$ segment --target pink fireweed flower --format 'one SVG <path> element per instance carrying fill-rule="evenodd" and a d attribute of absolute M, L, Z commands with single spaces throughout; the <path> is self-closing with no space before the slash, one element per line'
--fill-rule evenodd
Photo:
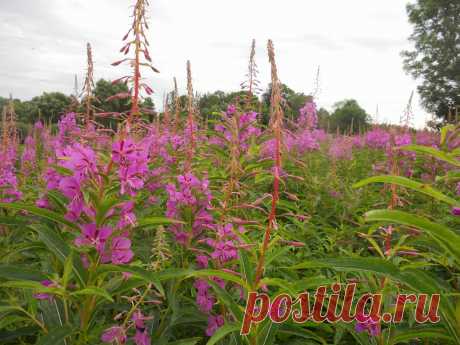
<path fill-rule="evenodd" d="M 121 264 L 129 263 L 132 259 L 134 255 L 131 249 L 131 241 L 125 237 L 120 236 L 112 238 L 111 249 L 111 260 L 114 265 Z"/>
<path fill-rule="evenodd" d="M 188 215 L 193 214 L 192 233 L 184 232 L 184 227 L 179 224 L 174 224 L 168 228 L 175 234 L 177 242 L 184 244 L 192 237 L 197 236 L 204 230 L 208 228 L 212 223 L 212 216 L 208 211 L 211 206 L 212 195 L 209 189 L 209 183 L 207 179 L 200 180 L 190 173 L 178 176 L 178 186 L 171 184 L 165 185 L 168 196 L 166 214 L 167 217 L 179 220 L 189 219 Z"/>
<path fill-rule="evenodd" d="M 199 279 L 194 283 L 194 287 L 197 289 L 196 302 L 197 304 L 199 309 L 204 313 L 209 313 L 212 309 L 212 308 L 216 301 L 215 299 L 210 293 L 211 286 L 203 279 Z"/>
<path fill-rule="evenodd" d="M 236 106 L 233 104 L 229 104 L 226 111 L 227 116 L 229 116 L 233 115 L 236 111 Z"/>
<path fill-rule="evenodd" d="M 32 172 L 36 165 L 36 143 L 34 137 L 30 135 L 26 137 L 24 144 L 24 150 L 22 155 L 21 162 L 22 170 L 23 174 L 27 176 Z"/>
<path fill-rule="evenodd" d="M 353 146 L 353 147 L 362 148 L 364 147 L 365 143 L 363 139 L 364 138 L 359 135 L 355 136 L 354 136 L 352 140 Z"/>
<path fill-rule="evenodd" d="M 46 293 L 36 293 L 38 294 L 34 294 L 33 297 L 40 300 L 51 300 L 52 298 L 52 296 Z M 41 280 L 41 285 L 42 285 L 46 287 L 55 287 L 56 285 L 53 281 L 49 280 L 43 280 L 42 282 Z"/>
<path fill-rule="evenodd" d="M 112 160 L 119 165 L 118 175 L 120 180 L 121 187 L 120 192 L 122 194 L 128 194 L 132 196 L 136 195 L 136 191 L 144 187 L 144 177 L 148 172 L 148 165 L 149 151 L 151 144 L 151 140 L 146 140 L 136 143 L 131 139 L 128 138 L 114 143 L 112 147 Z"/>
<path fill-rule="evenodd" d="M 317 138 L 314 133 L 308 129 L 306 129 L 292 137 L 290 137 L 288 137 L 288 141 L 292 138 L 293 142 L 293 146 L 297 149 L 296 150 L 299 154 L 303 154 L 310 151 L 314 151 L 319 149 L 320 147 L 319 142 Z"/>
<path fill-rule="evenodd" d="M 224 325 L 224 319 L 222 315 L 218 315 L 214 316 L 215 315 L 209 315 L 208 320 L 208 326 L 206 330 L 206 335 L 208 336 L 212 336 L 220 327 Z"/>
<path fill-rule="evenodd" d="M 71 146 L 67 146 L 64 150 L 59 150 L 58 153 L 59 164 L 63 167 L 73 171 L 74 175 L 73 176 L 79 180 L 83 180 L 94 174 L 97 170 L 96 163 L 96 155 L 92 148 L 77 143 Z"/>
<path fill-rule="evenodd" d="M 385 148 L 389 143 L 391 138 L 390 134 L 382 129 L 377 127 L 366 134 L 365 140 L 367 145 L 371 148 Z"/>
<path fill-rule="evenodd" d="M 118 345 L 125 344 L 127 340 L 126 331 L 123 327 L 119 326 L 114 326 L 109 328 L 104 331 L 101 337 L 101 341 L 108 343 L 114 343 Z"/>
<path fill-rule="evenodd" d="M 12 146 L 4 150 L 0 150 L 0 202 L 12 202 L 17 200 L 21 198 L 22 194 L 18 188 L 18 181 L 16 175 L 15 163 L 16 159 L 16 149 Z"/>
<path fill-rule="evenodd" d="M 117 141 L 113 143 L 112 148 L 112 160 L 116 163 L 128 162 L 136 159 L 137 153 L 137 147 L 135 143 L 132 139 L 128 138 L 128 139 Z"/>
<path fill-rule="evenodd" d="M 48 200 L 46 196 L 43 196 L 38 199 L 37 199 L 35 203 L 37 207 L 42 208 L 50 208 L 50 205 Z"/>
<path fill-rule="evenodd" d="M 68 144 L 74 141 L 78 137 L 80 133 L 80 129 L 77 124 L 76 119 L 76 114 L 72 112 L 62 116 L 58 123 L 58 133 L 56 145 L 61 146 L 59 145 Z"/>
<path fill-rule="evenodd" d="M 416 140 L 415 140 L 418 145 L 430 146 L 435 148 L 438 147 L 439 139 L 438 135 L 435 133 L 427 131 L 420 131 L 416 133 Z"/>
<path fill-rule="evenodd" d="M 206 243 L 213 248 L 213 252 L 211 254 L 211 258 L 215 260 L 221 264 L 238 258 L 238 246 L 240 242 L 239 237 L 234 233 L 232 224 L 226 224 L 225 226 L 217 225 L 217 232 L 216 230 L 217 237 L 214 239 L 210 238 L 206 239 Z M 241 226 L 238 231 L 243 232 L 244 230 Z"/>
<path fill-rule="evenodd" d="M 150 336 L 147 331 L 147 329 L 142 330 L 136 329 L 136 331 L 135 335 L 133 339 L 136 345 L 151 345 L 151 340 Z"/>
<path fill-rule="evenodd" d="M 198 255 L 196 258 L 197 266 L 200 268 L 207 268 L 209 264 L 209 260 L 207 256 L 205 255 Z"/>
<path fill-rule="evenodd" d="M 380 335 L 380 326 L 378 322 L 374 321 L 368 316 L 361 315 L 356 317 L 358 320 L 355 327 L 356 332 L 360 333 L 361 332 L 367 331 L 370 335 L 375 337 Z M 358 321 L 361 319 L 363 321 Z"/>
<path fill-rule="evenodd" d="M 117 227 L 118 229 L 122 229 L 125 227 L 129 226 L 133 226 L 136 224 L 137 220 L 136 216 L 133 210 L 135 205 L 133 201 L 128 201 L 123 203 L 120 207 L 120 219 L 118 223 L 117 222 Z"/>
<path fill-rule="evenodd" d="M 452 214 L 456 216 L 460 216 L 460 207 L 453 207 L 452 210 Z"/>
<path fill-rule="evenodd" d="M 153 317 L 148 317 L 144 316 L 140 310 L 136 310 L 133 314 L 131 319 L 134 323 L 136 328 L 141 330 L 145 328 L 145 324 L 144 321 L 147 321 L 153 319 Z"/>
<path fill-rule="evenodd" d="M 340 159 L 347 160 L 351 160 L 352 158 L 352 154 L 353 142 L 350 138 L 344 137 L 338 137 L 336 138 L 335 138 L 331 145 L 329 149 L 329 154 L 333 159 L 340 160 Z"/>
<path fill-rule="evenodd" d="M 300 114 L 298 120 L 298 124 L 303 127 L 309 129 L 316 129 L 318 120 L 316 106 L 315 102 L 311 101 L 307 101 L 305 104 L 299 111 Z"/>
<path fill-rule="evenodd" d="M 104 248 L 106 240 L 110 237 L 112 233 L 112 228 L 105 226 L 101 227 L 97 227 L 96 223 L 86 224 L 81 226 L 82 232 L 80 236 L 76 238 L 74 242 L 76 246 L 80 247 L 81 246 L 90 246 L 96 249 L 100 254 L 104 254 Z"/>

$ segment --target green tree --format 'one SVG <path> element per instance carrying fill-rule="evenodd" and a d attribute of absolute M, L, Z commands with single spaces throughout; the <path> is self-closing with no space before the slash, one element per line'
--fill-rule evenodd
<path fill-rule="evenodd" d="M 60 92 L 45 92 L 40 96 L 34 97 L 31 101 L 25 102 L 23 111 L 17 109 L 17 113 L 19 114 L 19 120 L 31 123 L 35 122 L 40 118 L 46 122 L 57 123 L 59 119 L 65 110 L 70 105 L 71 101 L 70 97 Z"/>
<path fill-rule="evenodd" d="M 285 115 L 285 117 L 293 121 L 295 121 L 298 117 L 300 108 L 302 108 L 308 100 L 311 100 L 312 96 L 306 95 L 303 93 L 299 93 L 290 88 L 287 85 L 283 84 L 281 86 L 281 93 L 283 101 L 282 105 Z M 263 120 L 264 124 L 268 123 L 269 115 L 269 110 L 272 85 L 270 83 L 267 89 L 262 96 L 262 101 L 264 105 Z"/>
<path fill-rule="evenodd" d="M 402 54 L 404 58 L 404 68 L 415 78 L 419 78 L 421 82 L 418 91 L 422 99 L 422 103 L 427 110 L 435 114 L 440 118 L 447 119 L 449 112 L 456 106 L 460 106 L 460 0 L 416 0 L 418 2 L 406 5 L 410 23 L 414 26 L 414 30 L 409 39 L 415 44 L 415 49 L 411 51 L 404 51 Z"/>
<path fill-rule="evenodd" d="M 97 100 L 96 104 L 94 104 L 97 108 L 104 112 L 125 113 L 130 110 L 130 98 L 122 98 L 108 99 L 118 94 L 127 93 L 129 92 L 128 86 L 122 83 L 112 84 L 113 83 L 104 79 L 99 79 L 96 83 L 94 91 L 94 94 Z"/>
<path fill-rule="evenodd" d="M 325 108 L 321 108 L 317 111 L 318 121 L 318 128 L 325 129 L 323 130 L 328 130 L 330 125 L 330 114 Z"/>
<path fill-rule="evenodd" d="M 356 100 L 352 99 L 348 99 L 337 103 L 334 106 L 334 111 L 330 117 L 330 130 L 335 131 L 339 130 L 341 134 L 342 133 L 358 133 L 360 129 L 364 129 L 368 127 L 370 123 L 370 117 L 363 108 L 360 107 Z"/>

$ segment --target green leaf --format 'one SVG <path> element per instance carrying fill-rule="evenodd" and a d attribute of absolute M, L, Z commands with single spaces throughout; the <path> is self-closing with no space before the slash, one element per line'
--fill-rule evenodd
<path fill-rule="evenodd" d="M 170 218 L 157 216 L 159 217 L 147 217 L 140 220 L 139 220 L 138 224 L 136 228 L 141 228 L 151 226 L 159 225 L 180 224 L 184 224 L 184 222 Z"/>
<path fill-rule="evenodd" d="M 92 295 L 102 297 L 106 299 L 111 302 L 115 302 L 111 296 L 105 289 L 97 287 L 86 287 L 86 288 L 71 293 L 71 296 L 90 295 Z"/>
<path fill-rule="evenodd" d="M 442 225 L 430 221 L 426 219 L 403 211 L 382 209 L 383 210 L 376 210 L 370 211 L 365 214 L 365 221 L 383 221 L 395 223 L 413 227 L 423 230 L 438 242 L 460 263 L 460 236 L 450 229 Z"/>
<path fill-rule="evenodd" d="M 450 336 L 446 334 L 446 330 L 438 327 L 436 328 L 425 327 L 421 328 L 410 329 L 401 331 L 402 330 L 398 330 L 394 336 L 390 340 L 389 345 L 397 344 L 403 342 L 407 342 L 414 339 L 425 339 L 432 338 L 438 340 L 438 341 L 442 339 L 447 340 L 454 340 Z"/>
<path fill-rule="evenodd" d="M 240 325 L 232 324 L 226 324 L 218 329 L 214 334 L 208 341 L 205 345 L 213 345 L 228 335 L 234 332 L 238 332 L 240 329 Z"/>
<path fill-rule="evenodd" d="M 417 145 L 408 145 L 400 148 L 400 149 L 429 155 L 457 167 L 460 167 L 460 161 L 456 159 L 451 155 L 432 147 Z"/>
<path fill-rule="evenodd" d="M 36 281 L 22 280 L 13 280 L 15 281 L 11 281 L 5 282 L 0 284 L 0 286 L 8 288 L 15 288 L 30 289 L 36 291 L 34 292 L 47 293 L 61 295 L 64 293 L 62 289 L 58 288 L 47 287 Z"/>
<path fill-rule="evenodd" d="M 209 281 L 209 283 L 214 290 L 219 300 L 229 308 L 233 315 L 236 320 L 237 321 L 242 322 L 244 310 L 242 306 L 239 305 L 225 289 L 223 289 L 217 284 L 213 281 Z"/>
<path fill-rule="evenodd" d="M 76 331 L 72 328 L 67 326 L 64 326 L 64 327 L 56 329 L 51 329 L 48 334 L 41 338 L 36 344 L 37 345 L 57 345 L 64 344 L 64 339 L 72 335 Z"/>
<path fill-rule="evenodd" d="M 0 203 L 0 208 L 14 209 L 20 211 L 26 211 L 36 216 L 50 220 L 56 223 L 64 225 L 75 230 L 80 230 L 76 224 L 69 221 L 62 216 L 62 215 L 49 210 L 40 208 L 33 206 L 28 205 L 19 203 Z"/>
<path fill-rule="evenodd" d="M 243 277 L 246 281 L 249 286 L 252 286 L 254 282 L 254 276 L 253 276 L 255 271 L 254 267 L 251 265 L 247 252 L 244 250 L 239 250 L 240 264 L 240 266 L 242 270 Z"/>
<path fill-rule="evenodd" d="M 27 268 L 23 266 L 17 265 L 0 264 L 0 278 L 11 280 L 24 280 L 41 281 L 47 279 L 47 276 L 42 273 L 38 271 Z"/>
<path fill-rule="evenodd" d="M 224 280 L 233 282 L 243 287 L 247 290 L 249 291 L 250 289 L 248 284 L 242 279 L 238 276 L 234 274 L 219 270 L 207 269 L 203 270 L 193 271 L 187 276 L 192 277 L 216 277 L 220 278 Z"/>
<path fill-rule="evenodd" d="M 38 327 L 29 326 L 31 327 L 24 327 L 16 329 L 12 331 L 8 331 L 4 330 L 0 331 L 0 343 L 3 344 L 7 344 L 7 343 L 20 337 L 36 335 L 38 331 Z"/>
<path fill-rule="evenodd" d="M 164 296 L 164 290 L 161 284 L 161 280 L 168 280 L 167 278 L 163 277 L 159 274 L 151 271 L 146 270 L 140 267 L 125 265 L 117 265 L 106 264 L 100 265 L 97 269 L 97 275 L 110 272 L 127 272 L 133 274 L 133 276 L 142 280 L 148 283 L 153 283 L 156 289 Z M 182 272 L 181 276 L 184 277 L 186 274 Z"/>
<path fill-rule="evenodd" d="M 412 189 L 421 193 L 432 197 L 436 199 L 447 203 L 453 206 L 460 206 L 460 202 L 443 194 L 443 193 L 431 187 L 430 185 L 421 183 L 401 176 L 393 176 L 390 175 L 386 176 L 376 176 L 368 178 L 357 183 L 353 185 L 354 188 L 358 188 L 362 187 L 371 183 L 384 183 L 393 184 Z"/>
<path fill-rule="evenodd" d="M 33 229 L 37 231 L 39 235 L 40 240 L 53 252 L 61 263 L 65 265 L 67 258 L 71 253 L 71 249 L 58 232 L 48 227 L 44 226 L 34 226 Z M 83 287 L 86 283 L 85 282 L 86 272 L 83 267 L 79 257 L 73 256 L 73 270 L 75 275 Z"/>
<path fill-rule="evenodd" d="M 172 342 L 168 342 L 167 345 L 195 345 L 203 338 L 198 338 L 194 337 L 196 338 L 191 338 L 183 339 Z"/>
<path fill-rule="evenodd" d="M 331 268 L 338 271 L 345 271 L 352 270 L 370 272 L 377 272 L 381 274 L 386 274 L 395 276 L 399 274 L 399 270 L 398 267 L 387 261 L 380 258 L 368 257 L 364 258 L 335 258 L 306 261 L 290 267 L 290 269 L 326 268 Z"/>

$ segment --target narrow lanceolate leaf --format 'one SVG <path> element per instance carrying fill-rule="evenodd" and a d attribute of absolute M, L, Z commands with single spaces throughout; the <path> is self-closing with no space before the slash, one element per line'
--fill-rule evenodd
<path fill-rule="evenodd" d="M 290 267 L 290 269 L 298 269 L 321 268 L 332 268 L 338 271 L 346 271 L 350 270 L 373 272 L 383 274 L 393 275 L 395 276 L 399 274 L 399 270 L 397 266 L 387 261 L 380 258 L 367 257 L 365 258 L 337 258 L 325 259 L 306 261 Z"/>
<path fill-rule="evenodd" d="M 417 145 L 407 145 L 409 146 L 404 146 L 399 149 L 410 151 L 428 155 L 443 161 L 457 167 L 460 167 L 460 161 L 450 154 L 432 147 Z"/>
<path fill-rule="evenodd" d="M 0 208 L 14 209 L 20 211 L 26 211 L 36 216 L 50 220 L 56 223 L 64 225 L 75 230 L 80 230 L 76 224 L 69 221 L 62 216 L 62 215 L 52 211 L 24 204 L 18 203 L 0 203 Z"/>
<path fill-rule="evenodd" d="M 452 230 L 442 225 L 430 221 L 422 217 L 413 215 L 404 211 L 381 209 L 383 210 L 376 210 L 370 211 L 365 214 L 365 221 L 383 221 L 395 223 L 413 227 L 424 231 L 433 238 L 455 258 L 460 263 L 460 236 L 458 235 Z"/>
<path fill-rule="evenodd" d="M 242 322 L 243 318 L 243 307 L 241 306 L 237 303 L 235 301 L 232 297 L 227 290 L 223 289 L 217 284 L 213 281 L 209 281 L 209 283 L 214 290 L 219 300 L 222 303 L 227 306 L 230 311 L 232 312 L 233 316 L 237 322 Z"/>
<path fill-rule="evenodd" d="M 195 337 L 197 338 L 191 338 L 183 339 L 172 342 L 167 343 L 167 345 L 195 345 L 203 338 L 199 338 Z"/>
<path fill-rule="evenodd" d="M 240 330 L 240 325 L 234 324 L 226 324 L 218 329 L 205 345 L 213 345 L 217 343 L 228 335 L 232 333 L 237 332 Z"/>
<path fill-rule="evenodd" d="M 245 281 L 235 274 L 219 270 L 207 269 L 205 270 L 200 270 L 194 271 L 189 274 L 189 277 L 216 277 L 220 278 L 224 280 L 233 282 L 243 287 L 247 290 L 251 290 L 249 286 Z"/>
<path fill-rule="evenodd" d="M 87 288 L 71 293 L 71 296 L 90 295 L 92 295 L 102 297 L 106 299 L 111 302 L 114 302 L 113 298 L 110 295 L 106 290 L 98 287 L 87 287 Z"/>
<path fill-rule="evenodd" d="M 151 226 L 160 225 L 179 224 L 183 224 L 184 222 L 170 218 L 157 216 L 159 217 L 150 217 L 144 218 L 138 222 L 138 228 L 146 227 Z"/>
<path fill-rule="evenodd" d="M 58 288 L 53 288 L 47 287 L 38 282 L 34 281 L 22 280 L 17 280 L 13 281 L 10 281 L 3 283 L 0 284 L 1 287 L 10 288 L 29 289 L 39 293 L 45 293 L 63 295 L 64 291 L 62 289 Z"/>
<path fill-rule="evenodd" d="M 72 328 L 67 326 L 64 326 L 64 327 L 56 329 L 51 329 L 48 334 L 41 338 L 36 344 L 37 345 L 57 345 L 64 344 L 63 340 L 75 333 L 75 329 Z"/>
<path fill-rule="evenodd" d="M 38 232 L 40 239 L 52 253 L 54 253 L 60 262 L 65 265 L 67 258 L 71 253 L 71 249 L 58 232 L 48 227 L 44 226 L 34 226 L 33 229 Z M 86 273 L 78 256 L 73 256 L 72 265 L 74 274 L 83 287 L 85 285 L 85 281 Z"/>
<path fill-rule="evenodd" d="M 28 268 L 23 265 L 16 265 L 0 264 L 0 278 L 11 280 L 24 280 L 41 281 L 47 279 L 47 276 L 39 271 L 33 270 Z"/>
<path fill-rule="evenodd" d="M 450 205 L 455 206 L 460 206 L 460 201 L 458 201 L 445 195 L 441 192 L 435 189 L 429 185 L 425 184 L 400 176 L 377 176 L 371 177 L 354 184 L 353 188 L 359 188 L 372 183 L 382 183 L 393 184 L 408 188 L 421 193 L 432 197 L 440 201 L 446 202 Z"/>
<path fill-rule="evenodd" d="M 438 340 L 447 340 L 445 341 L 453 340 L 452 337 L 447 334 L 445 329 L 438 327 L 421 327 L 412 329 L 404 330 L 397 330 L 394 336 L 390 340 L 389 345 L 395 345 L 401 343 L 406 343 L 410 340 L 421 339 L 428 339 L 430 338 Z"/>

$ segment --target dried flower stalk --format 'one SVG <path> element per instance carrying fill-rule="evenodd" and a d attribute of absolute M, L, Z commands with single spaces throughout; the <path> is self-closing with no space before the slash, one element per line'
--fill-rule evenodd
<path fill-rule="evenodd" d="M 283 117 L 283 111 L 281 105 L 282 98 L 281 93 L 281 88 L 276 65 L 273 42 L 269 39 L 268 44 L 268 54 L 271 67 L 271 75 L 272 89 L 270 110 L 271 114 L 270 125 L 273 132 L 275 142 L 274 165 L 274 177 L 271 208 L 260 254 L 256 271 L 255 286 L 257 287 L 258 284 L 263 275 L 264 265 L 266 252 L 269 244 L 272 230 L 276 227 L 276 206 L 279 199 L 279 195 L 280 175 L 282 166 L 281 163 L 282 133 Z"/>
<path fill-rule="evenodd" d="M 94 68 L 92 55 L 92 51 L 90 43 L 87 43 L 87 69 L 86 76 L 83 89 L 83 93 L 85 94 L 85 110 L 84 121 L 86 126 L 90 125 L 90 121 L 94 120 L 92 103 L 93 97 L 94 99 L 93 92 L 94 85 L 93 74 Z"/>
<path fill-rule="evenodd" d="M 195 147 L 194 118 L 194 107 L 193 100 L 194 98 L 192 81 L 191 66 L 190 61 L 187 61 L 187 80 L 188 104 L 187 108 L 188 112 L 188 117 L 187 126 L 189 131 L 188 136 L 189 134 L 189 151 L 187 160 L 186 165 L 186 170 L 189 171 L 191 170 L 191 162 L 193 155 Z"/>

